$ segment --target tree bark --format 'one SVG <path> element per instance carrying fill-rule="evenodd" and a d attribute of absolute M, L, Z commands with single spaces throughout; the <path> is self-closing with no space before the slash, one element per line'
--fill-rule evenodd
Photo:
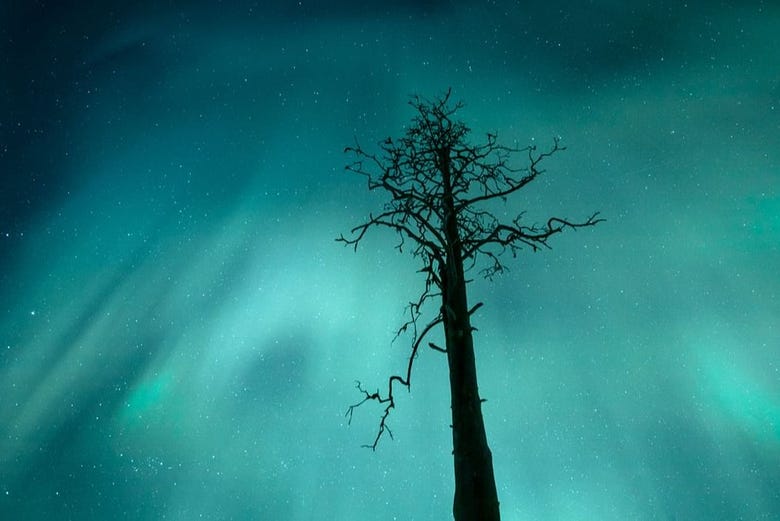
<path fill-rule="evenodd" d="M 439 164 L 443 180 L 442 205 L 444 212 L 444 234 L 447 242 L 446 261 L 439 269 L 442 282 L 442 312 L 450 377 L 455 485 L 453 512 L 455 521 L 500 521 L 500 513 L 492 461 L 492 455 L 487 442 L 478 390 L 475 357 L 463 265 L 462 252 L 455 211 L 448 149 L 440 151 Z"/>

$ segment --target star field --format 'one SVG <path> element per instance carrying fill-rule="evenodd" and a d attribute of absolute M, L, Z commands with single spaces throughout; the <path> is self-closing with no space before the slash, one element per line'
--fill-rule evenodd
<path fill-rule="evenodd" d="M 366 147 L 402 131 L 411 114 L 408 95 L 433 96 L 451 87 L 476 138 L 493 131 L 507 144 L 549 146 L 558 135 L 568 150 L 552 158 L 544 175 L 509 202 L 511 213 L 526 209 L 528 218 L 583 217 L 598 209 L 607 221 L 592 229 L 563 233 L 544 251 L 508 259 L 509 272 L 493 281 L 474 280 L 469 299 L 486 303 L 473 318 L 480 388 L 504 520 L 771 520 L 780 516 L 780 124 L 779 9 L 770 2 L 535 2 L 446 0 L 373 2 L 109 2 L 87 7 L 73 2 L 9 2 L 0 12 L 0 519 L 291 519 L 445 519 L 451 516 L 453 484 L 446 361 L 437 351 L 424 351 L 416 363 L 411 392 L 400 397 L 390 420 L 394 439 L 384 439 L 375 453 L 359 447 L 372 440 L 381 411 L 362 406 L 349 427 L 343 413 L 360 398 L 354 380 L 373 390 L 405 367 L 409 339 L 391 340 L 423 281 L 411 256 L 398 254 L 394 235 L 370 234 L 356 253 L 333 240 L 382 204 L 359 177 L 348 175 L 343 149 L 357 139 Z"/>

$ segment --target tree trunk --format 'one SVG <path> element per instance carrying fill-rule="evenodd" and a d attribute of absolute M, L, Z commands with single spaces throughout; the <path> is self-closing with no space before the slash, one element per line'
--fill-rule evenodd
<path fill-rule="evenodd" d="M 455 490 L 453 510 L 455 521 L 500 521 L 499 506 L 492 462 L 492 455 L 488 446 L 481 409 L 481 401 L 478 391 L 475 358 L 464 274 L 462 255 L 450 175 L 449 149 L 440 152 L 440 167 L 443 178 L 442 204 L 445 216 L 444 233 L 447 243 L 447 256 L 445 265 L 441 267 L 443 318 L 450 378 L 451 396 Z"/>

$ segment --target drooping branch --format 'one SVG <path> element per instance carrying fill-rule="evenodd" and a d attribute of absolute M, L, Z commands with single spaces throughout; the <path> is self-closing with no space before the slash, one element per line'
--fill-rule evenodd
<path fill-rule="evenodd" d="M 385 408 L 380 419 L 379 426 L 376 436 L 372 444 L 363 445 L 363 447 L 370 448 L 375 451 L 378 444 L 381 438 L 386 431 L 392 439 L 392 432 L 387 424 L 387 420 L 391 411 L 395 406 L 394 383 L 398 383 L 408 389 L 411 387 L 411 378 L 414 362 L 417 357 L 419 347 L 421 343 L 426 336 L 434 327 L 442 322 L 443 318 L 439 316 L 425 326 L 419 336 L 415 330 L 411 353 L 407 365 L 406 376 L 393 375 L 388 380 L 388 391 L 386 395 L 382 396 L 378 390 L 374 393 L 370 393 L 363 388 L 360 382 L 356 382 L 356 388 L 365 395 L 362 400 L 350 406 L 345 415 L 348 420 L 348 424 L 351 424 L 354 410 L 368 401 L 376 401 L 382 404 L 386 404 Z M 416 327 L 416 318 L 414 323 Z"/>

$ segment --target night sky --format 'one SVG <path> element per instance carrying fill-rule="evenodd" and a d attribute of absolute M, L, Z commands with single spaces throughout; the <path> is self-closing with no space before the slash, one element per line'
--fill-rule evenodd
<path fill-rule="evenodd" d="M 329 520 L 431 520 L 451 517 L 453 481 L 446 359 L 432 349 L 420 353 L 409 394 L 402 393 L 389 421 L 395 436 L 369 451 L 382 409 L 367 403 L 348 427 L 344 413 L 360 396 L 353 383 L 385 388 L 387 376 L 405 370 L 409 337 L 390 342 L 424 280 L 413 257 L 397 253 L 393 234 L 373 233 L 356 253 L 333 240 L 382 205 L 360 177 L 346 173 L 344 148 L 357 138 L 367 148 L 388 136 L 399 136 L 412 114 L 408 95 L 436 96 L 451 87 L 477 142 L 490 130 L 505 144 L 550 146 L 557 135 L 568 148 L 547 162 L 547 172 L 508 203 L 507 212 L 543 222 L 550 216 L 583 218 L 598 209 L 606 223 L 557 235 L 548 250 L 506 259 L 511 271 L 490 282 L 477 278 L 470 287 L 471 303 L 486 303 L 473 317 L 481 395 L 505 521 L 780 520 L 780 5 L 769 1 L 534 2 L 441 0 L 212 2 L 9 2 L 0 3 L 0 518 L 4 520 Z"/>

